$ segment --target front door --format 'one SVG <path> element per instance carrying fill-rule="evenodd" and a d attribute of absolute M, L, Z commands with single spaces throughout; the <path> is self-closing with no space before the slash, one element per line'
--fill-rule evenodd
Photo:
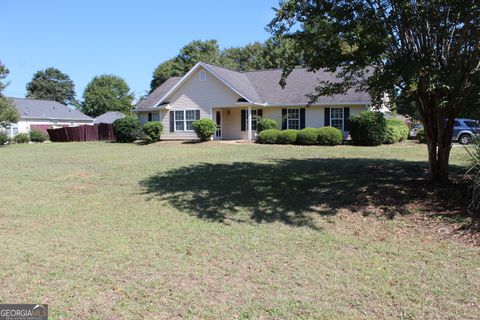
<path fill-rule="evenodd" d="M 217 129 L 215 133 L 215 139 L 217 140 L 221 140 L 222 136 L 222 120 L 221 111 L 219 110 L 216 111 L 215 119 L 217 127 Z"/>

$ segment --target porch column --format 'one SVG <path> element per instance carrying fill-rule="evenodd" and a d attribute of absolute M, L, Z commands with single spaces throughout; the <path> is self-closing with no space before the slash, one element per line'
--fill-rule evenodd
<path fill-rule="evenodd" d="M 252 113 L 251 106 L 248 106 L 247 117 L 247 127 L 248 137 L 248 141 L 252 141 Z"/>

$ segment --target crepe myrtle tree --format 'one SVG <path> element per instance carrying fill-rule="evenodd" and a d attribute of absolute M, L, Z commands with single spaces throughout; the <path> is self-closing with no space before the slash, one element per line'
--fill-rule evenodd
<path fill-rule="evenodd" d="M 455 117 L 469 109 L 479 107 L 480 3 L 476 0 L 317 0 L 286 0 L 280 2 L 273 19 L 267 27 L 275 38 L 290 38 L 295 40 L 295 45 L 304 52 L 305 63 L 313 71 L 323 69 L 338 72 L 338 81 L 320 82 L 310 97 L 313 103 L 319 96 L 345 93 L 349 89 L 368 90 L 377 104 L 386 92 L 390 98 L 389 104 L 394 104 L 397 96 L 406 96 L 414 102 L 423 122 L 428 149 L 429 171 L 432 180 L 438 182 L 448 182 L 448 165 Z M 285 80 L 294 66 L 290 64 L 284 68 L 281 83 L 285 86 Z"/>

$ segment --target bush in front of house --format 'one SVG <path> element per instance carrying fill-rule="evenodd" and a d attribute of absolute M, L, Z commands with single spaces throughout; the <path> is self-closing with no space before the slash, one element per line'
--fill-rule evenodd
<path fill-rule="evenodd" d="M 157 121 L 152 121 L 144 124 L 143 129 L 143 131 L 147 139 L 150 143 L 159 141 L 161 137 L 161 133 L 163 132 L 163 126 L 161 122 Z"/>
<path fill-rule="evenodd" d="M 258 134 L 258 142 L 264 144 L 273 144 L 277 143 L 278 137 L 281 131 L 277 129 L 268 129 L 263 131 Z"/>
<path fill-rule="evenodd" d="M 298 131 L 298 133 L 296 143 L 302 145 L 314 145 L 318 143 L 318 130 L 320 129 L 312 128 L 305 128 Z"/>
<path fill-rule="evenodd" d="M 198 137 L 201 141 L 205 141 L 210 140 L 213 135 L 216 131 L 217 130 L 217 126 L 215 122 L 213 120 L 209 119 L 200 119 L 195 121 L 194 121 L 192 125 L 195 132 Z"/>
<path fill-rule="evenodd" d="M 32 130 L 30 133 L 30 141 L 37 143 L 42 143 L 46 141 L 48 137 L 48 135 L 42 131 L 36 130 Z"/>
<path fill-rule="evenodd" d="M 298 130 L 291 129 L 281 131 L 278 135 L 277 142 L 279 144 L 295 144 L 298 134 Z"/>
<path fill-rule="evenodd" d="M 0 146 L 3 145 L 8 142 L 8 137 L 6 133 L 2 132 L 0 132 Z"/>
<path fill-rule="evenodd" d="M 425 132 L 423 128 L 422 128 L 417 131 L 417 137 L 416 135 L 417 140 L 421 143 L 426 143 Z"/>
<path fill-rule="evenodd" d="M 138 137 L 141 131 L 141 126 L 137 118 L 133 117 L 127 117 L 115 120 L 113 123 L 113 129 L 115 137 L 117 142 L 124 143 L 130 143 L 135 141 Z"/>
<path fill-rule="evenodd" d="M 402 137 L 402 134 L 399 127 L 393 126 L 387 126 L 386 129 L 385 133 L 384 142 L 386 144 L 392 144 L 401 141 Z"/>
<path fill-rule="evenodd" d="M 407 125 L 400 119 L 387 119 L 386 122 L 386 130 L 385 134 L 384 143 L 389 144 L 400 142 L 404 140 L 408 139 L 409 131 L 409 129 Z"/>
<path fill-rule="evenodd" d="M 333 146 L 341 144 L 343 139 L 343 135 L 341 131 L 338 129 L 330 126 L 326 126 L 326 127 L 319 128 L 317 131 L 318 136 L 317 140 L 318 144 L 328 146 Z"/>
<path fill-rule="evenodd" d="M 383 114 L 379 112 L 373 111 L 364 111 L 360 113 L 351 117 L 350 118 L 350 135 L 354 144 L 356 145 L 373 146 L 381 145 L 384 141 L 386 128 L 386 122 Z"/>
<path fill-rule="evenodd" d="M 257 132 L 259 133 L 265 130 L 272 129 L 276 129 L 278 128 L 278 124 L 276 120 L 264 118 L 259 118 L 257 121 Z"/>
<path fill-rule="evenodd" d="M 26 143 L 28 143 L 30 140 L 30 138 L 28 133 L 19 133 L 14 137 L 14 141 L 19 144 Z"/>

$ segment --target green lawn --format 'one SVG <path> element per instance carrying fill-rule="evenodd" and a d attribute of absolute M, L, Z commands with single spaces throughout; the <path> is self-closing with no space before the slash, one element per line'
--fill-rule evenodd
<path fill-rule="evenodd" d="M 347 146 L 329 147 L 310 147 L 207 143 L 203 144 L 160 143 L 144 146 L 131 144 L 81 143 L 59 144 L 47 143 L 36 145 L 15 145 L 0 148 L 0 202 L 0 303 L 49 303 L 50 319 L 235 319 L 477 319 L 480 312 L 480 250 L 455 235 L 455 226 L 464 223 L 466 188 L 459 182 L 453 187 L 435 192 L 424 184 L 426 147 L 412 143 L 372 148 Z M 465 149 L 455 146 L 452 157 L 454 171 L 463 172 Z"/>

